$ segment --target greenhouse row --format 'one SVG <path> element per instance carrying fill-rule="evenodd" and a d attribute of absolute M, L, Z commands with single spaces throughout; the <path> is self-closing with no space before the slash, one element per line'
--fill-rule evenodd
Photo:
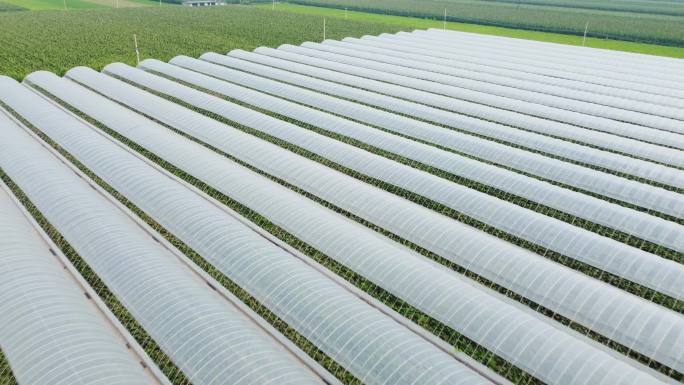
<path fill-rule="evenodd" d="M 61 76 L 41 70 L 20 81 L 0 76 L 0 365 L 20 384 L 519 384 L 675 384 L 684 382 L 684 105 L 684 64 L 671 59 L 439 30 L 429 30 L 224 53 L 207 52 L 196 59 L 180 55 L 167 62 L 147 58 L 136 66 L 113 62 L 100 71 L 78 66 Z M 625 71 L 610 71 L 619 62 Z"/>

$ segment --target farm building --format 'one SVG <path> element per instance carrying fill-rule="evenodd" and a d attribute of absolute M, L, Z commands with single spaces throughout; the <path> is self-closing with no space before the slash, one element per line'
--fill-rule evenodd
<path fill-rule="evenodd" d="M 183 1 L 182 5 L 187 6 L 195 7 L 212 6 L 221 5 L 225 4 L 221 1 L 217 0 L 190 0 L 186 1 Z"/>

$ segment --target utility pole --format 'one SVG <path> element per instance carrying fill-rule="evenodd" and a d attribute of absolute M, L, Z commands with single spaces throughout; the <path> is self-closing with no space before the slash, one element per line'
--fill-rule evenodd
<path fill-rule="evenodd" d="M 587 21 L 585 25 L 585 27 L 583 39 L 582 46 L 585 46 L 586 42 L 586 40 L 588 28 L 589 21 Z"/>
<path fill-rule="evenodd" d="M 347 13 L 347 9 L 345 6 L 345 19 L 347 19 L 348 18 Z"/>
<path fill-rule="evenodd" d="M 326 39 L 326 18 L 323 18 L 323 41 L 327 40 Z"/>
<path fill-rule="evenodd" d="M 64 0 L 63 4 L 64 2 L 64 9 L 66 12 L 67 8 L 66 0 Z"/>
<path fill-rule="evenodd" d="M 444 12 L 443 25 L 443 29 L 446 30 L 446 24 L 447 10 L 448 9 L 444 8 Z"/>
<path fill-rule="evenodd" d="M 275 0 L 273 0 L 272 3 L 272 10 L 275 10 Z"/>
<path fill-rule="evenodd" d="M 138 65 L 140 61 L 139 48 L 138 50 L 137 36 L 138 35 L 134 34 L 134 43 L 135 45 L 136 59 Z"/>

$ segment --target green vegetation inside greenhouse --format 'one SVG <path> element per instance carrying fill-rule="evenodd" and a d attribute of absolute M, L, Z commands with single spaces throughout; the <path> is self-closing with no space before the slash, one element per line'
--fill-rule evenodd
<path fill-rule="evenodd" d="M 11 369 L 7 360 L 3 353 L 2 349 L 0 349 L 0 384 L 7 385 L 13 385 L 17 384 L 16 380 Z"/>

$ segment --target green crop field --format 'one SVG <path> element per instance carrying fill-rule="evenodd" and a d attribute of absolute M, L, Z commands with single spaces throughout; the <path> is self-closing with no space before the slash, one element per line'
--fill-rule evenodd
<path fill-rule="evenodd" d="M 4 0 L 5 3 L 25 8 L 29 10 L 63 10 L 65 2 L 62 0 Z M 67 0 L 66 5 L 68 9 L 82 9 L 105 8 L 106 6 L 98 3 L 84 0 Z"/>
<path fill-rule="evenodd" d="M 20 79 L 35 70 L 48 70 L 61 74 L 74 66 L 83 65 L 98 69 L 107 64 L 118 61 L 135 64 L 134 33 L 138 38 L 141 58 L 155 58 L 166 60 L 181 54 L 196 56 L 207 51 L 225 52 L 237 48 L 250 50 L 262 45 L 275 46 L 285 43 L 299 44 L 304 41 L 322 41 L 322 19 L 327 17 L 327 38 L 338 38 L 421 28 L 442 27 L 442 21 L 422 18 L 405 17 L 282 3 L 277 3 L 273 12 L 271 4 L 244 6 L 234 5 L 222 7 L 199 9 L 171 6 L 116 9 L 107 8 L 82 10 L 31 12 L 0 12 L 0 73 Z M 578 36 L 464 23 L 448 22 L 448 29 L 577 45 L 582 43 L 582 37 Z M 684 57 L 684 48 L 595 38 L 588 38 L 587 46 L 675 57 Z M 159 4 L 154 0 L 118 0 L 122 3 Z M 56 2 L 54 0 L 28 0 L 25 4 Z M 18 8 L 4 0 L 0 7 Z M 111 0 L 87 0 L 105 2 Z"/>
<path fill-rule="evenodd" d="M 28 9 L 17 5 L 5 2 L 0 2 L 0 12 L 21 11 L 29 10 Z"/>
<path fill-rule="evenodd" d="M 298 5 L 296 4 L 281 3 L 275 5 L 275 11 L 296 13 L 322 16 L 333 18 L 395 25 L 404 30 L 435 28 L 443 28 L 443 21 L 425 18 L 410 17 L 352 11 L 346 11 L 341 9 Z M 446 22 L 446 28 L 460 31 L 510 37 L 572 45 L 582 45 L 583 41 L 582 36 L 501 27 L 468 23 Z M 684 58 L 684 48 L 680 47 L 669 46 L 590 37 L 586 39 L 586 46 L 598 48 L 680 58 Z M 271 9 L 272 5 L 261 4 L 257 6 L 267 9 Z"/>
<path fill-rule="evenodd" d="M 597 10 L 656 14 L 680 16 L 684 16 L 684 2 L 649 0 L 644 1 L 622 0 L 601 1 L 589 0 L 480 0 L 495 3 L 502 3 L 525 4 L 564 8 L 575 8 Z"/>
<path fill-rule="evenodd" d="M 653 8 L 648 8 L 650 12 L 637 12 L 638 6 L 628 7 L 624 4 L 621 11 L 607 9 L 612 2 L 594 2 L 603 5 L 604 9 L 599 9 L 597 4 L 592 9 L 582 8 L 576 5 L 590 6 L 587 1 L 571 2 L 577 6 L 562 6 L 569 1 L 553 0 L 514 0 L 492 1 L 456 0 L 309 0 L 291 0 L 292 3 L 361 11 L 366 12 L 437 19 L 442 20 L 446 8 L 447 20 L 452 21 L 522 29 L 580 35 L 583 34 L 587 21 L 589 25 L 588 36 L 684 47 L 684 3 L 675 3 L 668 7 L 663 7 L 664 2 L 653 1 Z"/>
<path fill-rule="evenodd" d="M 3 0 L 0 4 L 0 11 L 7 10 L 31 10 L 35 11 L 54 10 L 69 10 L 92 9 L 123 8 L 131 7 L 152 6 L 159 5 L 158 1 L 150 0 L 58 0 Z M 164 3 L 169 3 L 175 1 L 163 0 Z"/>
<path fill-rule="evenodd" d="M 61 74 L 73 67 L 81 65 L 96 68 L 118 61 L 135 64 L 136 60 L 133 35 L 137 35 L 141 58 L 155 58 L 166 60 L 181 54 L 196 56 L 207 51 L 227 52 L 232 49 L 241 48 L 250 50 L 262 45 L 275 46 L 285 43 L 298 44 L 305 41 L 323 40 L 322 16 L 277 12 L 246 6 L 228 6 L 209 9 L 193 9 L 169 6 L 121 9 L 71 11 L 31 12 L 4 12 L 0 17 L 0 73 L 21 79 L 29 73 L 38 70 L 48 70 Z M 328 38 L 339 38 L 398 31 L 402 27 L 371 22 L 331 19 L 327 25 Z"/>

